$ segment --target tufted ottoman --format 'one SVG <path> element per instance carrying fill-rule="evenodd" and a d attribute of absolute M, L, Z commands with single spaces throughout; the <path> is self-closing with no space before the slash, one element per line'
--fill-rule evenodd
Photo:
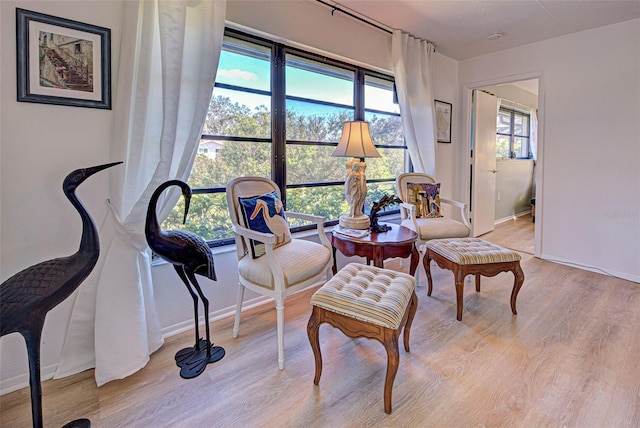
<path fill-rule="evenodd" d="M 363 337 L 380 341 L 386 349 L 388 358 L 384 392 L 384 407 L 386 413 L 391 413 L 392 389 L 399 362 L 398 338 L 404 326 L 404 348 L 409 353 L 409 338 L 411 325 L 417 308 L 417 297 L 415 293 L 415 280 L 413 276 L 381 268 L 354 263 L 350 263 L 339 271 L 335 276 L 313 294 L 311 300 L 313 310 L 307 326 L 307 331 L 315 359 L 315 371 L 314 384 L 318 385 L 322 370 L 322 360 L 319 342 L 319 328 L 322 323 L 327 323 L 340 330 L 349 337 L 356 338 Z"/>
<path fill-rule="evenodd" d="M 434 259 L 441 268 L 452 270 L 454 274 L 457 300 L 457 320 L 462 320 L 464 278 L 470 274 L 475 275 L 476 292 L 480 292 L 480 275 L 492 277 L 502 272 L 512 271 L 514 275 L 514 284 L 511 295 L 511 307 L 513 314 L 517 314 L 516 307 L 516 299 L 519 291 L 524 281 L 524 274 L 520 266 L 520 255 L 516 252 L 477 238 L 453 238 L 451 239 L 434 239 L 426 242 L 426 252 L 424 265 L 426 270 L 428 281 L 428 297 L 432 292 L 432 278 L 430 270 L 430 261 Z"/>

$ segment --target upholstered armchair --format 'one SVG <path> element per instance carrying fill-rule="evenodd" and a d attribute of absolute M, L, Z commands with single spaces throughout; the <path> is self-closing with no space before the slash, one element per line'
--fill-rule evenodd
<path fill-rule="evenodd" d="M 465 212 L 466 204 L 439 196 L 439 185 L 434 178 L 426 174 L 418 173 L 403 173 L 396 178 L 396 191 L 402 201 L 400 205 L 401 224 L 417 232 L 419 236 L 417 244 L 419 248 L 420 260 L 424 261 L 424 253 L 423 244 L 430 239 L 469 237 L 471 231 L 469 222 Z M 453 211 L 458 213 L 462 221 L 449 217 L 452 214 L 441 209 L 441 204 L 446 204 L 453 207 Z"/>
<path fill-rule="evenodd" d="M 278 367 L 284 369 L 284 301 L 287 296 L 316 283 L 330 279 L 333 262 L 331 246 L 324 232 L 324 217 L 284 211 L 278 186 L 270 179 L 259 177 L 240 177 L 229 181 L 226 187 L 226 196 L 237 248 L 239 282 L 233 337 L 238 338 L 241 313 L 245 288 L 275 300 L 278 348 Z M 313 242 L 309 240 L 292 238 L 286 218 L 295 218 L 314 223 L 320 243 Z"/>

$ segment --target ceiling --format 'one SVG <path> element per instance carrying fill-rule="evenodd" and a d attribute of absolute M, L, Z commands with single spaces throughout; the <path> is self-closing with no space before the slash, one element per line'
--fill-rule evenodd
<path fill-rule="evenodd" d="M 593 28 L 612 24 L 640 17 L 640 0 L 430 0 L 322 0 L 388 29 L 401 29 L 415 36 L 433 42 L 440 53 L 456 60 L 461 60 Z M 488 40 L 487 35 L 495 32 L 503 33 L 502 37 L 496 40 Z"/>

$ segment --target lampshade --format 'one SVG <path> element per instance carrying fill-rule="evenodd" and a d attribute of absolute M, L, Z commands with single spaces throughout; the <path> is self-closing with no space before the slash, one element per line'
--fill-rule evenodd
<path fill-rule="evenodd" d="M 369 128 L 369 123 L 364 121 L 345 121 L 340 142 L 332 154 L 331 157 L 351 157 L 358 158 L 381 157 L 372 141 Z"/>

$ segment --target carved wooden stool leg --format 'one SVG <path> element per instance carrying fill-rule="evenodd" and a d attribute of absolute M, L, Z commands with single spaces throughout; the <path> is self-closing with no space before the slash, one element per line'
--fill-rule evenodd
<path fill-rule="evenodd" d="M 514 277 L 514 286 L 511 295 L 511 300 L 510 300 L 512 312 L 513 314 L 517 314 L 516 307 L 516 301 L 518 293 L 524 282 L 525 277 L 519 262 L 515 262 Z"/>
<path fill-rule="evenodd" d="M 322 370 L 322 357 L 319 342 L 319 328 L 322 315 L 323 309 L 313 305 L 313 310 L 307 326 L 307 334 L 313 351 L 315 363 L 315 369 L 314 384 L 318 386 Z"/>
<path fill-rule="evenodd" d="M 479 292 L 481 291 L 480 285 L 481 283 L 481 276 L 479 273 L 475 275 L 475 283 L 476 291 Z"/>
<path fill-rule="evenodd" d="M 387 353 L 388 359 L 384 390 L 384 408 L 386 413 L 389 414 L 392 412 L 392 394 L 393 384 L 398 370 L 399 362 L 399 353 L 398 344 L 399 330 L 384 329 L 384 345 Z"/>
<path fill-rule="evenodd" d="M 404 347 L 406 352 L 410 352 L 409 337 L 412 324 L 417 309 L 418 301 L 417 296 L 414 291 L 412 295 L 411 301 L 409 303 L 407 320 L 404 329 L 403 340 L 404 338 Z"/>

